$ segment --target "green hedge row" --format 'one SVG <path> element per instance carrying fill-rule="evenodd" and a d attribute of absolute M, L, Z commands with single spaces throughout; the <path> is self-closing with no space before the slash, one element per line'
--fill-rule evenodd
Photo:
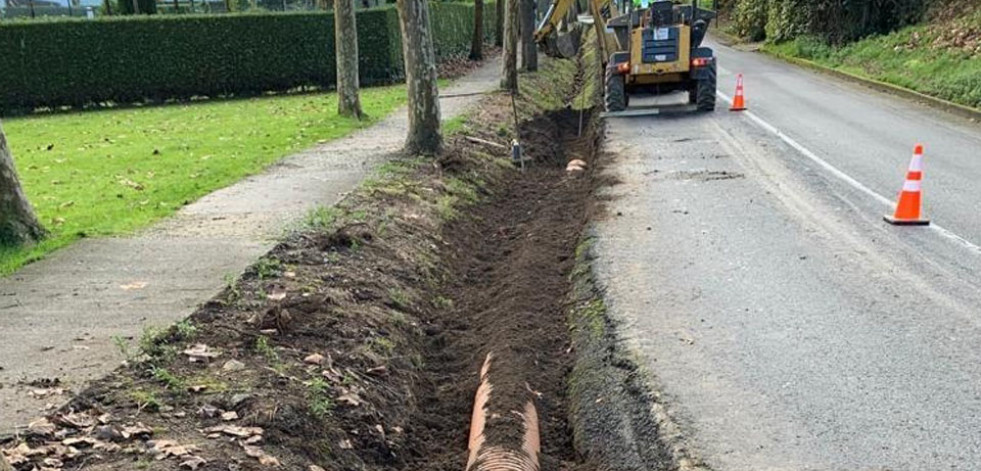
<path fill-rule="evenodd" d="M 938 4 L 947 0 L 724 0 L 716 3 L 721 11 L 733 18 L 736 33 L 752 40 L 768 40 L 777 42 L 792 39 L 802 35 L 818 36 L 830 43 L 845 43 L 873 34 L 882 34 L 919 21 L 931 4 Z"/>
<path fill-rule="evenodd" d="M 0 103 L 0 113 L 18 112 L 45 106 L 79 106 L 108 102 L 127 103 L 196 97 L 238 95 L 287 90 L 305 86 L 331 87 L 335 80 L 333 17 L 329 12 L 263 14 L 121 17 L 80 20 L 0 24 Z M 359 61 L 362 84 L 368 85 L 390 83 L 405 79 L 397 11 L 394 6 L 358 11 Z M 432 19 L 438 57 L 443 60 L 468 52 L 473 21 L 473 4 L 433 4 Z M 494 4 L 485 7 L 485 31 L 493 35 Z"/>

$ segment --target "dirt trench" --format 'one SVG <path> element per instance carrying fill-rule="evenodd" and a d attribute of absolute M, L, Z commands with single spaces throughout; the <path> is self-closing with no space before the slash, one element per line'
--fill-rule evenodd
<path fill-rule="evenodd" d="M 494 354 L 495 411 L 512 426 L 501 427 L 488 437 L 488 443 L 519 441 L 523 428 L 520 418 L 507 412 L 523 410 L 529 400 L 534 400 L 541 424 L 542 470 L 567 469 L 577 462 L 568 415 L 566 385 L 574 360 L 566 317 L 577 244 L 585 227 L 596 180 L 589 171 L 582 175 L 570 175 L 565 171 L 566 161 L 577 157 L 592 163 L 598 137 L 589 110 L 584 117 L 587 127 L 582 138 L 577 136 L 579 112 L 566 109 L 525 123 L 522 130 L 526 146 L 535 159 L 524 172 L 489 190 L 494 196 L 468 216 L 446 226 L 442 235 L 450 248 L 444 256 L 450 267 L 450 283 L 440 289 L 440 296 L 453 301 L 452 308 L 439 311 L 430 319 L 424 385 L 418 422 L 425 425 L 426 446 L 406 469 L 440 471 L 466 469 L 467 432 L 481 367 L 488 354 Z"/>

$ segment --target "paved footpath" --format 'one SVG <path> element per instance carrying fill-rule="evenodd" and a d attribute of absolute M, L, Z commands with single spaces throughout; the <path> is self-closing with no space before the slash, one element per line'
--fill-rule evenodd
<path fill-rule="evenodd" d="M 34 398 L 27 383 L 57 378 L 63 387 L 76 391 L 119 365 L 123 357 L 111 340 L 115 336 L 138 337 L 146 326 L 164 326 L 190 315 L 196 307 L 219 292 L 228 275 L 236 275 L 273 247 L 286 228 L 315 207 L 333 205 L 355 188 L 375 167 L 401 148 L 407 131 L 407 114 L 404 108 L 375 125 L 280 161 L 263 173 L 206 196 L 159 224 L 132 237 L 83 240 L 0 281 L 0 435 L 17 431 L 49 404 L 57 405 L 68 399 L 69 395 Z M 492 60 L 442 90 L 441 109 L 444 120 L 460 115 L 481 98 L 478 93 L 496 88 L 500 62 Z"/>

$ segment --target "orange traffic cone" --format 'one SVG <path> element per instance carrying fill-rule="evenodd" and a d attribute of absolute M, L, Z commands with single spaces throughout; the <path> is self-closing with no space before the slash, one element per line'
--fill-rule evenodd
<path fill-rule="evenodd" d="M 731 107 L 729 111 L 742 111 L 747 110 L 744 93 L 743 75 L 738 73 L 737 80 L 737 84 L 735 96 Z"/>
<path fill-rule="evenodd" d="M 931 221 L 921 218 L 921 184 L 923 173 L 923 145 L 916 145 L 913 157 L 909 167 L 907 177 L 899 196 L 899 200 L 893 216 L 886 215 L 883 219 L 894 225 L 929 225 Z"/>

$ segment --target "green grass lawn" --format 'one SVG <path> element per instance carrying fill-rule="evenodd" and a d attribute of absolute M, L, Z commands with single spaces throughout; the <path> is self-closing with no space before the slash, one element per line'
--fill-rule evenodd
<path fill-rule="evenodd" d="M 953 21 L 909 27 L 888 35 L 871 37 L 839 48 L 833 48 L 814 38 L 801 38 L 781 44 L 769 44 L 764 47 L 768 52 L 809 60 L 825 66 L 910 89 L 960 104 L 973 107 L 981 107 L 981 38 L 981 10 Z M 962 33 L 967 39 L 957 37 Z"/>
<path fill-rule="evenodd" d="M 336 94 L 295 95 L 136 108 L 33 116 L 7 119 L 3 123 L 25 191 L 51 236 L 40 244 L 29 249 L 0 249 L 0 277 L 81 237 L 126 234 L 155 222 L 202 196 L 258 172 L 277 160 L 324 140 L 335 139 L 377 121 L 406 101 L 404 85 L 363 89 L 361 99 L 366 113 L 373 118 L 363 122 L 336 115 Z"/>

